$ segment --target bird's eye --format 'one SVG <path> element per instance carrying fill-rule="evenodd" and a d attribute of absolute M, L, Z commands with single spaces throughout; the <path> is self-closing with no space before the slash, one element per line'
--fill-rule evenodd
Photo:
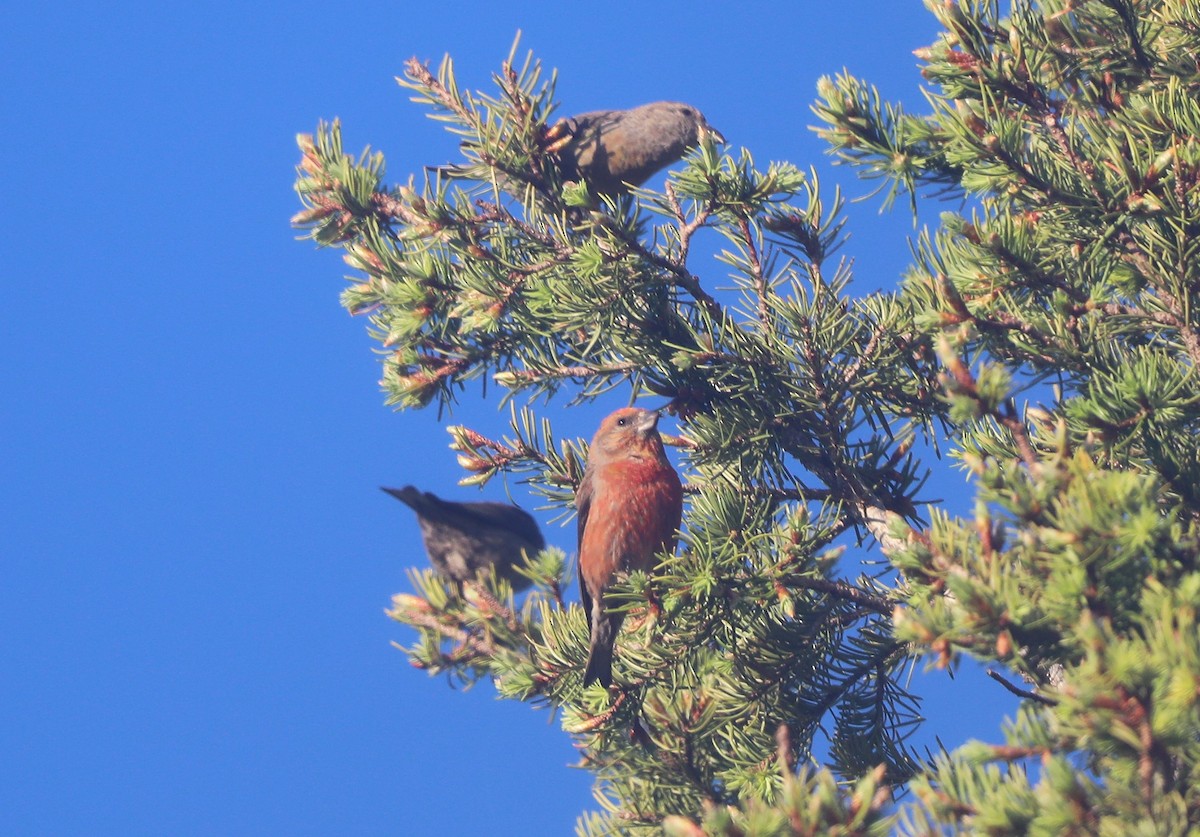
<path fill-rule="evenodd" d="M 628 423 L 626 418 L 621 418 L 617 420 L 617 425 L 622 427 L 627 425 L 627 423 Z"/>

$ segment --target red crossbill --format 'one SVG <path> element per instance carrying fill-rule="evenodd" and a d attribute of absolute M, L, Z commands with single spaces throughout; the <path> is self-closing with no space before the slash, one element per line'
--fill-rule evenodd
<path fill-rule="evenodd" d="M 568 180 L 584 179 L 596 194 L 614 196 L 628 191 L 628 185 L 639 186 L 655 173 L 677 161 L 706 134 L 724 143 L 724 137 L 709 125 L 700 111 L 684 103 L 663 101 L 647 104 L 627 110 L 605 110 L 586 113 L 562 120 L 549 129 L 546 135 L 550 150 L 557 152 L 564 178 Z"/>
<path fill-rule="evenodd" d="M 523 563 L 523 552 L 531 556 L 545 548 L 544 539 L 536 522 L 528 513 L 513 505 L 495 502 L 454 502 L 441 499 L 432 493 L 421 492 L 410 485 L 400 489 L 383 487 L 384 491 L 408 505 L 416 512 L 427 552 L 434 567 L 441 575 L 456 582 L 474 579 L 478 571 L 494 565 L 498 574 L 506 578 L 517 592 L 529 586 L 530 580 L 514 571 L 514 566 Z"/>
<path fill-rule="evenodd" d="M 710 126 L 701 112 L 688 104 L 664 101 L 651 103 L 630 109 L 593 111 L 560 120 L 543 133 L 541 146 L 556 158 L 564 180 L 584 180 L 595 195 L 617 196 L 628 192 L 629 186 L 640 186 L 655 173 L 679 160 L 689 148 L 697 146 L 703 136 L 711 136 L 718 142 L 725 142 L 720 132 Z M 503 189 L 519 196 L 522 188 L 514 188 L 513 181 L 507 174 L 492 171 L 481 165 L 449 165 L 432 169 L 450 177 L 487 180 L 494 179 Z"/>
<path fill-rule="evenodd" d="M 651 569 L 656 554 L 674 551 L 682 510 L 682 487 L 679 477 L 666 456 L 657 426 L 660 413 L 633 407 L 618 410 L 603 421 L 592 442 L 585 471 L 576 494 L 578 517 L 579 571 L 583 604 L 590 627 L 589 657 L 583 681 L 586 686 L 597 680 L 607 688 L 612 682 L 611 666 L 614 642 L 625 614 L 607 612 L 603 598 L 618 572 Z"/>

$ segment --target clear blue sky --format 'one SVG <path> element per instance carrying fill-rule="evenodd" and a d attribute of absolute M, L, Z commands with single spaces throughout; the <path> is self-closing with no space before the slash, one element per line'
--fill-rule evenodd
<path fill-rule="evenodd" d="M 568 767 L 576 756 L 556 717 L 496 698 L 489 684 L 464 693 L 411 668 L 389 642 L 413 637 L 382 615 L 392 593 L 408 588 L 403 568 L 421 557 L 412 516 L 376 486 L 407 483 L 470 500 L 434 411 L 398 415 L 382 404 L 372 341 L 336 303 L 345 270 L 337 256 L 293 239 L 295 134 L 340 116 L 349 150 L 370 144 L 386 152 L 392 180 L 448 159 L 456 144 L 392 81 L 411 54 L 434 62 L 451 52 L 464 87 L 486 88 L 518 29 L 548 68 L 558 68 L 561 114 L 672 98 L 697 104 L 735 146 L 748 146 L 758 160 L 788 159 L 861 196 L 869 189 L 833 167 L 809 129 L 816 79 L 845 67 L 878 83 L 887 95 L 923 108 L 913 49 L 931 42 L 937 27 L 920 2 L 766 3 L 608 3 L 407 3 L 15 4 L 0 28 L 5 216 L 0 342 L 2 519 L 0 523 L 1 831 L 6 834 L 566 834 L 591 800 L 589 774 Z M 903 211 L 880 217 L 870 201 L 849 208 L 859 291 L 892 286 L 906 264 L 912 219 Z M 965 676 L 949 688 L 935 677 L 928 733 L 953 746 L 971 735 L 995 735 L 998 715 L 1013 704 L 996 684 Z M 486 432 L 503 433 L 507 415 L 471 394 L 453 418 Z M 962 478 L 943 463 L 929 493 L 963 495 Z M 590 433 L 604 409 L 576 409 L 579 433 Z M 572 531 L 543 524 L 550 541 L 570 550 Z"/>

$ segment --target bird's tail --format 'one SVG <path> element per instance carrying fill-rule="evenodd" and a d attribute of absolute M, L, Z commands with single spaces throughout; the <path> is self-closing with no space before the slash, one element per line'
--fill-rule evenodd
<path fill-rule="evenodd" d="M 593 619 L 588 660 L 583 681 L 585 687 L 597 681 L 606 688 L 612 685 L 612 660 L 614 643 L 621 619 L 609 615 L 598 619 Z"/>

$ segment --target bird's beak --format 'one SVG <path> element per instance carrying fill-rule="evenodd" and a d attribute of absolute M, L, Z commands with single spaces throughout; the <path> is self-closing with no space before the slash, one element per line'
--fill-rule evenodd
<path fill-rule="evenodd" d="M 707 133 L 716 143 L 725 144 L 726 140 L 722 133 L 709 124 L 705 123 L 705 130 Z"/>
<path fill-rule="evenodd" d="M 639 432 L 647 433 L 654 431 L 661 416 L 661 411 L 647 411 L 641 418 L 638 425 Z"/>

